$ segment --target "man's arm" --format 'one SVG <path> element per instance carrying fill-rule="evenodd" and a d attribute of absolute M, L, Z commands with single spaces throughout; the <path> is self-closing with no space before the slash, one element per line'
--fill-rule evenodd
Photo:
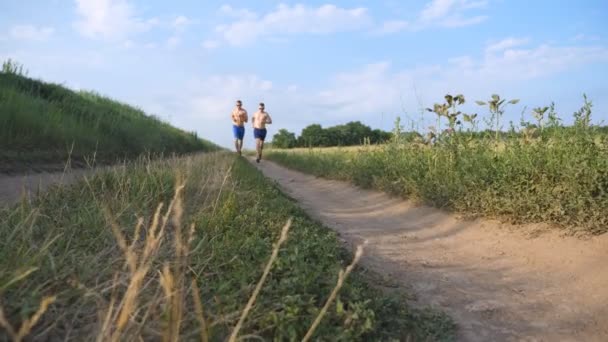
<path fill-rule="evenodd" d="M 246 110 L 244 110 L 244 122 L 247 123 L 248 121 L 248 114 Z"/>
<path fill-rule="evenodd" d="M 266 119 L 266 124 L 272 124 L 272 119 L 268 113 Z"/>
<path fill-rule="evenodd" d="M 235 114 L 234 110 L 233 110 L 230 115 L 231 117 L 231 119 L 234 125 L 235 124 L 236 126 L 237 122 L 237 117 L 236 119 Z"/>

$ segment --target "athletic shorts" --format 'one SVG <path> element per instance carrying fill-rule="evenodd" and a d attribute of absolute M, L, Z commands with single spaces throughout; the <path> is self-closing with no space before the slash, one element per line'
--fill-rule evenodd
<path fill-rule="evenodd" d="M 254 128 L 254 135 L 255 139 L 259 139 L 263 141 L 265 140 L 267 133 L 267 129 L 260 129 Z"/>
<path fill-rule="evenodd" d="M 245 127 L 243 126 L 241 126 L 233 125 L 233 134 L 235 139 L 239 140 L 243 140 L 244 135 L 245 131 Z"/>

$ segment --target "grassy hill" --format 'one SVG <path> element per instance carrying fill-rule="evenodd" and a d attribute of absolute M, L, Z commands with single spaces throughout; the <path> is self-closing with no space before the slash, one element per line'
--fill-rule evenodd
<path fill-rule="evenodd" d="M 180 154 L 217 149 L 215 145 L 197 137 L 195 133 L 185 132 L 146 114 L 141 110 L 91 92 L 75 92 L 60 85 L 48 83 L 23 76 L 14 68 L 6 67 L 0 74 L 0 166 L 0 172 L 35 165 L 64 163 L 71 154 L 73 162 L 85 163 L 85 159 L 103 163 L 110 163 L 123 159 L 131 159 L 145 153 L 154 155 L 163 154 Z"/>

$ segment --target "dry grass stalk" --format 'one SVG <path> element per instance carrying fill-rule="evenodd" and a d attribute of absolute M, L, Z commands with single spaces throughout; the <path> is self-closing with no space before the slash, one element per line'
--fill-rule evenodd
<path fill-rule="evenodd" d="M 245 307 L 237 324 L 233 330 L 228 342 L 235 342 L 237 338 L 239 332 L 248 314 L 256 300 L 269 273 L 272 266 L 278 255 L 279 250 L 284 241 L 286 240 L 288 232 L 292 222 L 292 219 L 290 218 L 282 229 L 280 237 L 273 250 L 271 256 L 257 285 L 253 293 Z"/>
<path fill-rule="evenodd" d="M 56 298 L 55 296 L 49 296 L 43 298 L 37 311 L 30 318 L 25 320 L 21 325 L 18 331 L 15 331 L 14 327 L 9 323 L 4 314 L 2 307 L 0 305 L 0 326 L 4 328 L 7 332 L 9 336 L 13 341 L 18 342 L 22 341 L 31 331 L 31 330 L 42 316 L 48 309 L 51 304 L 55 302 Z"/>
<path fill-rule="evenodd" d="M 192 279 L 192 283 L 191 287 L 192 291 L 192 295 L 195 306 L 197 320 L 199 321 L 200 327 L 200 334 L 201 342 L 208 342 L 209 338 L 208 337 L 208 330 L 207 323 L 204 316 L 204 312 L 202 302 L 200 298 L 200 291 L 196 281 L 196 279 Z"/>
<path fill-rule="evenodd" d="M 191 224 L 186 240 L 184 241 L 181 222 L 183 213 L 183 201 L 181 196 L 176 198 L 174 209 L 173 224 L 175 228 L 174 237 L 175 262 L 172 269 L 169 264 L 165 264 L 161 277 L 161 285 L 164 290 L 169 309 L 169 321 L 163 336 L 163 341 L 178 341 L 179 337 L 184 308 L 185 295 L 184 291 L 185 287 L 185 275 L 188 264 L 188 258 L 191 241 L 194 239 L 195 225 Z"/>
<path fill-rule="evenodd" d="M 186 184 L 176 186 L 174 195 L 164 215 L 161 220 L 160 214 L 164 204 L 160 203 L 155 213 L 152 223 L 148 231 L 142 252 L 138 255 L 135 246 L 137 240 L 137 236 L 134 237 L 132 244 L 128 246 L 125 239 L 117 225 L 112 224 L 112 229 L 131 272 L 128 287 L 116 312 L 118 316 L 115 320 L 115 329 L 111 336 L 110 340 L 119 340 L 122 334 L 131 320 L 132 314 L 136 311 L 137 305 L 137 299 L 142 287 L 143 282 L 151 267 L 155 255 L 159 248 L 170 216 L 174 212 L 176 203 L 178 212 L 183 210 L 181 207 L 181 193 Z M 99 336 L 107 336 L 107 332 L 108 327 L 104 323 L 104 328 Z M 141 220 L 137 220 L 136 233 L 139 234 Z M 108 315 L 114 310 L 112 305 L 109 309 Z M 165 276 L 171 276 L 170 271 Z M 181 311 L 177 313 L 181 315 Z"/>
<path fill-rule="evenodd" d="M 4 314 L 4 310 L 0 304 L 0 326 L 7 331 L 7 333 L 13 340 L 16 335 L 15 331 L 11 324 L 9 323 Z"/>
<path fill-rule="evenodd" d="M 354 268 L 360 259 L 363 253 L 363 246 L 359 245 L 356 251 L 355 256 L 351 264 L 344 270 L 340 270 L 337 283 L 322 309 L 319 313 L 315 320 L 302 340 L 304 342 L 309 341 L 313 334 L 316 329 L 322 320 L 332 302 L 334 301 L 345 280 Z"/>

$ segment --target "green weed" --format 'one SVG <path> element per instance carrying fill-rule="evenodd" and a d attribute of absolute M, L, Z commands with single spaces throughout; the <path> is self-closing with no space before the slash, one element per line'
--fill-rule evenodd
<path fill-rule="evenodd" d="M 591 103 L 586 98 L 583 107 L 575 113 L 575 124 L 569 127 L 563 126 L 552 107 L 538 108 L 532 111 L 538 124 L 534 125 L 522 120 L 521 130 L 499 131 L 476 131 L 475 116 L 457 111 L 456 104 L 464 104 L 464 96 L 447 96 L 445 105 L 438 104 L 430 111 L 448 119 L 449 130 L 433 132 L 425 139 L 406 142 L 396 139 L 393 143 L 375 148 L 314 150 L 292 152 L 287 150 L 270 150 L 266 157 L 289 167 L 324 177 L 350 181 L 360 186 L 374 188 L 434 206 L 464 213 L 468 215 L 495 217 L 518 223 L 546 222 L 576 231 L 598 234 L 608 231 L 608 133 L 605 127 L 591 125 Z M 489 106 L 491 114 L 490 126 L 499 127 L 505 101 L 495 94 L 489 103 L 478 102 Z M 465 129 L 460 117 L 471 126 Z"/>

